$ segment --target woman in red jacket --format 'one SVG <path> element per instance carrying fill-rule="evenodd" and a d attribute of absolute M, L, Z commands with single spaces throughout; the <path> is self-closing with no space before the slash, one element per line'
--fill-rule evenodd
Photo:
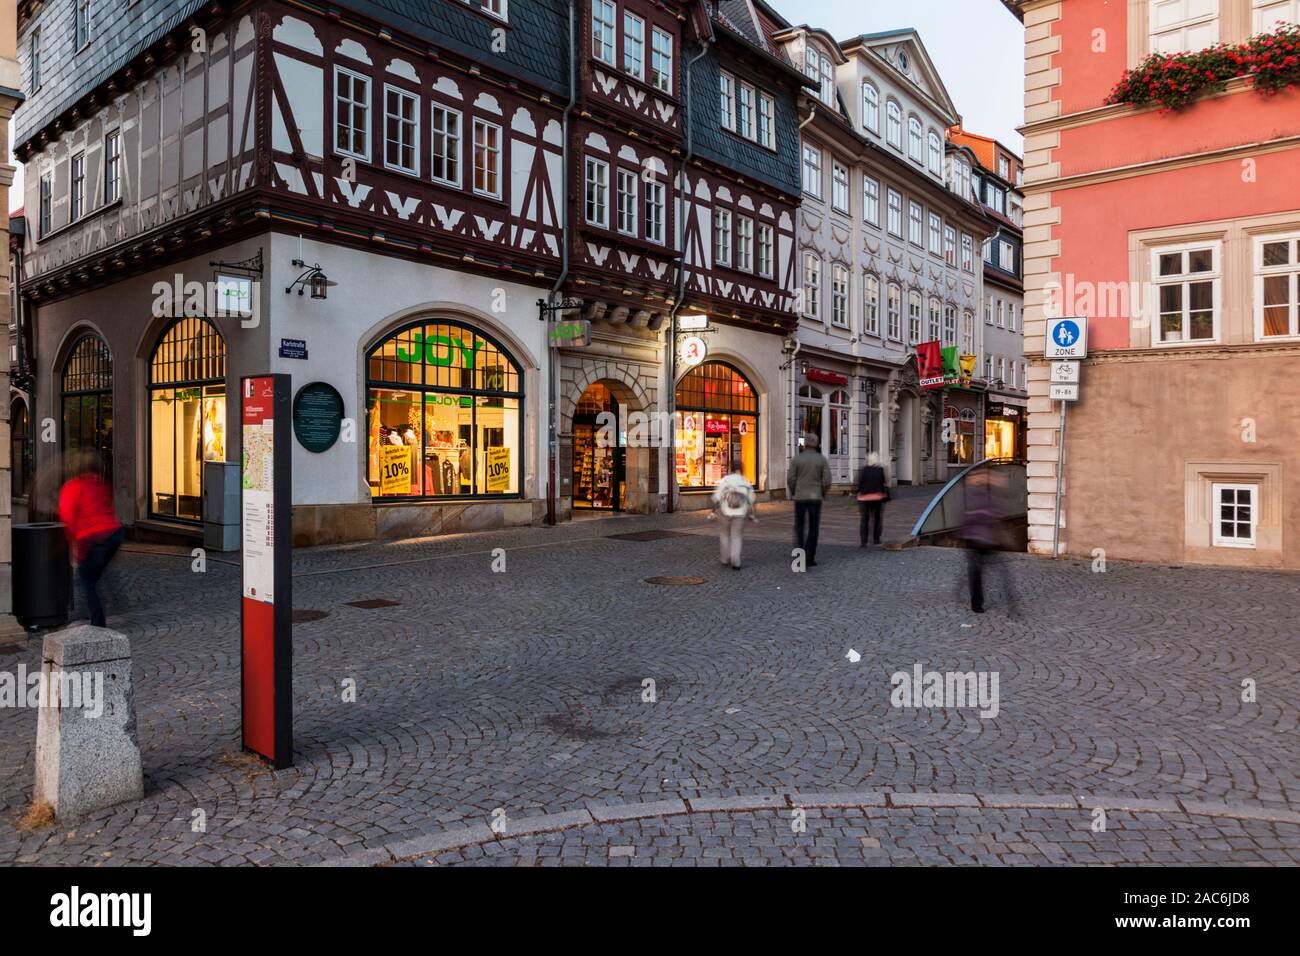
<path fill-rule="evenodd" d="M 106 627 L 105 613 L 98 594 L 98 583 L 123 540 L 123 530 L 116 517 L 112 499 L 112 488 L 102 476 L 97 455 L 84 451 L 73 458 L 70 470 L 74 476 L 64 484 L 59 496 L 59 518 L 64 525 L 69 544 L 78 568 L 78 574 L 90 614 L 90 625 Z"/>

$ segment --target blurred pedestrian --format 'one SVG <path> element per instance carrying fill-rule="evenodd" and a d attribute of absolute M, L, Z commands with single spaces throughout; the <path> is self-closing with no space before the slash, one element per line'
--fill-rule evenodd
<path fill-rule="evenodd" d="M 882 535 L 883 506 L 891 497 L 884 469 L 880 464 L 879 455 L 873 452 L 868 454 L 865 464 L 858 474 L 856 490 L 860 513 L 860 547 L 867 548 L 870 542 L 880 546 Z M 874 537 L 871 533 L 874 524 Z"/>
<path fill-rule="evenodd" d="M 788 493 L 795 503 L 796 545 L 805 552 L 807 566 L 817 566 L 816 558 L 822 503 L 831 486 L 831 474 L 828 459 L 819 452 L 819 438 L 812 433 L 805 435 L 803 447 L 792 460 L 788 469 L 787 484 Z"/>
<path fill-rule="evenodd" d="M 743 474 L 743 461 L 736 459 L 730 474 L 724 477 L 715 488 L 712 497 L 715 518 L 719 523 L 720 563 L 740 570 L 744 527 L 746 521 L 757 521 L 755 511 L 756 495 L 754 487 Z"/>
<path fill-rule="evenodd" d="M 972 473 L 964 491 L 965 518 L 960 534 L 966 545 L 968 587 L 971 610 L 975 613 L 985 613 L 985 573 L 991 566 L 996 568 L 1003 584 L 1009 610 L 1015 608 L 1014 592 L 1007 567 L 996 555 L 1005 549 L 1009 538 L 1006 521 L 1018 511 L 1010 499 L 1011 489 L 1004 473 L 992 467 L 977 475 Z"/>
<path fill-rule="evenodd" d="M 98 456 L 92 452 L 81 452 L 71 457 L 69 471 L 72 476 L 62 487 L 58 504 L 59 520 L 63 523 L 73 557 L 77 565 L 78 576 L 89 613 L 91 626 L 106 627 L 106 616 L 98 591 L 98 585 L 109 563 L 118 550 L 123 540 L 123 531 L 114 511 L 111 485 L 103 478 Z"/>

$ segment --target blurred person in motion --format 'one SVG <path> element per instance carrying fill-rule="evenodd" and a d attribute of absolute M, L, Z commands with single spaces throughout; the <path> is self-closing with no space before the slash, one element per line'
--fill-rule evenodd
<path fill-rule="evenodd" d="M 890 498 L 885 471 L 881 466 L 879 455 L 873 452 L 868 454 L 865 464 L 858 474 L 856 490 L 860 513 L 860 547 L 865 548 L 871 543 L 881 545 L 883 514 L 883 506 Z M 874 537 L 871 533 L 874 524 Z"/>
<path fill-rule="evenodd" d="M 105 613 L 98 591 L 98 585 L 110 562 L 122 543 L 123 531 L 114 511 L 111 485 L 103 478 L 98 455 L 90 451 L 82 451 L 71 457 L 68 471 L 72 476 L 63 486 L 59 495 L 58 508 L 59 520 L 63 523 L 89 613 L 91 626 L 106 627 Z"/>
<path fill-rule="evenodd" d="M 756 494 L 753 486 L 743 474 L 743 462 L 736 458 L 731 472 L 716 487 L 712 495 L 714 510 L 713 516 L 719 523 L 720 562 L 736 570 L 740 569 L 744 527 L 746 520 L 757 521 L 755 510 Z"/>
<path fill-rule="evenodd" d="M 822 503 L 831 486 L 831 475 L 828 459 L 819 452 L 819 437 L 810 433 L 804 437 L 803 447 L 791 461 L 788 472 L 787 489 L 790 496 L 795 502 L 796 546 L 805 552 L 808 566 L 816 566 L 816 555 L 819 533 Z"/>
<path fill-rule="evenodd" d="M 1008 547 L 1010 537 L 1006 521 L 1024 510 L 1013 506 L 1010 485 L 1005 474 L 995 468 L 988 468 L 971 475 L 972 480 L 965 485 L 965 518 L 960 534 L 965 543 L 967 559 L 967 579 L 971 611 L 975 613 L 985 613 L 985 572 L 991 567 L 997 569 L 1007 600 L 1008 612 L 1015 609 L 1015 596 L 1006 562 L 995 556 Z"/>

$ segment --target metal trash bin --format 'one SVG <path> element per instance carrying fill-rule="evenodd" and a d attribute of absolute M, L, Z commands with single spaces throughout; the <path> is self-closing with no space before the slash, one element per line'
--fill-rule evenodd
<path fill-rule="evenodd" d="M 59 627 L 68 622 L 71 592 L 71 568 L 64 524 L 56 521 L 12 525 L 12 554 L 13 614 L 24 628 Z"/>

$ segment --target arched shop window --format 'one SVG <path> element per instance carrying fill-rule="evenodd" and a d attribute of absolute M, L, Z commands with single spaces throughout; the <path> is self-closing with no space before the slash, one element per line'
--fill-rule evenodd
<path fill-rule="evenodd" d="M 27 403 L 20 398 L 15 398 L 11 406 L 10 416 L 11 430 L 11 458 L 12 478 L 11 493 L 14 498 L 22 498 L 27 496 L 32 476 L 33 467 L 30 440 L 30 421 Z"/>
<path fill-rule="evenodd" d="M 150 515 L 189 522 L 202 521 L 203 462 L 226 460 L 226 346 L 218 330 L 204 318 L 188 317 L 176 320 L 164 331 L 151 357 L 149 379 L 149 437 Z"/>
<path fill-rule="evenodd" d="M 447 320 L 420 320 L 399 329 L 367 352 L 368 481 L 373 499 L 408 499 L 460 497 L 500 497 L 521 494 L 524 380 L 518 363 L 492 338 L 469 326 Z"/>
<path fill-rule="evenodd" d="M 730 471 L 732 459 L 741 459 L 744 475 L 752 482 L 757 483 L 758 441 L 758 397 L 752 385 L 737 369 L 723 362 L 712 361 L 701 364 L 687 373 L 676 386 L 676 421 L 677 437 L 675 470 L 679 487 L 697 489 L 712 488 Z"/>
<path fill-rule="evenodd" d="M 86 333 L 75 342 L 64 365 L 61 386 L 64 452 L 70 454 L 89 450 L 97 453 L 105 476 L 111 480 L 113 416 L 112 405 L 112 357 L 106 342 L 95 333 Z"/>

